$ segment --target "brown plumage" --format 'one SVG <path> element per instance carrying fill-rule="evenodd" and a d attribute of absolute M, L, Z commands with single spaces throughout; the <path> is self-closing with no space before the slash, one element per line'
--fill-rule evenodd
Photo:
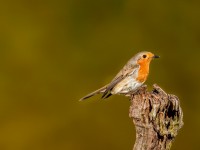
<path fill-rule="evenodd" d="M 148 76 L 149 72 L 149 67 L 150 63 L 153 58 L 159 58 L 159 57 L 150 52 L 142 52 L 138 53 L 130 59 L 127 63 L 119 72 L 111 82 L 103 87 L 87 95 L 80 99 L 80 100 L 84 100 L 97 94 L 103 93 L 102 98 L 107 98 L 112 95 L 115 94 L 125 94 L 131 93 L 137 90 L 146 80 Z"/>

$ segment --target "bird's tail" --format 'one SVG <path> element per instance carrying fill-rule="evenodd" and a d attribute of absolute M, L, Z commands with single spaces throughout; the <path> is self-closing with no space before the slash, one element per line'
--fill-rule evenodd
<path fill-rule="evenodd" d="M 93 96 L 97 94 L 104 93 L 107 87 L 107 85 L 103 87 L 85 96 L 78 101 L 80 101 L 84 100 Z"/>

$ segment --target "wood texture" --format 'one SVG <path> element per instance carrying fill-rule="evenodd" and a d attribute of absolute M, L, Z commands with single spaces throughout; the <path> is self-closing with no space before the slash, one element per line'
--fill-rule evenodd
<path fill-rule="evenodd" d="M 148 93 L 146 86 L 144 86 L 138 91 L 130 96 L 131 100 L 130 112 L 129 116 L 133 119 L 133 123 L 135 124 L 136 132 L 136 140 L 134 145 L 133 150 L 168 150 L 171 148 L 172 142 L 175 138 L 179 129 L 183 126 L 183 115 L 182 111 L 178 97 L 174 95 L 168 94 L 162 90 L 159 86 L 155 84 L 152 91 Z"/>

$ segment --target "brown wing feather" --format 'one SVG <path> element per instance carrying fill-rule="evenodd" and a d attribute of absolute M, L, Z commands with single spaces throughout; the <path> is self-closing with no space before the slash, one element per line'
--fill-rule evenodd
<path fill-rule="evenodd" d="M 132 66 L 128 66 L 126 65 L 116 76 L 107 87 L 105 91 L 102 96 L 102 98 L 107 98 L 107 96 L 106 96 L 108 93 L 110 91 L 120 82 L 127 76 L 135 72 L 139 67 L 139 65 Z"/>
<path fill-rule="evenodd" d="M 112 81 L 107 87 L 104 93 L 103 92 L 102 98 L 106 98 L 108 97 L 104 97 L 108 94 L 108 92 L 114 88 L 116 84 L 118 84 L 122 79 L 123 81 L 123 76 L 119 76 L 119 77 Z"/>

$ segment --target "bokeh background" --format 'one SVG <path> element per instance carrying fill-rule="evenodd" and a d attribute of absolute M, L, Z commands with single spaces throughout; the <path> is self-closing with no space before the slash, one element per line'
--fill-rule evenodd
<path fill-rule="evenodd" d="M 18 0 L 1 1 L 0 10 L 0 135 L 0 150 L 7 150 L 123 150 L 131 150 L 134 143 L 135 137 L 135 130 L 131 120 L 128 116 L 130 102 L 124 96 L 113 96 L 106 100 L 100 100 L 100 95 L 83 102 L 78 101 L 81 97 L 109 82 L 127 61 L 137 52 L 147 50 L 161 56 L 161 58 L 152 62 L 150 73 L 147 83 L 150 88 L 154 82 L 158 84 L 169 93 L 177 95 L 180 99 L 184 114 L 184 125 L 172 146 L 172 150 L 193 150 L 200 149 L 200 79 L 200 1 L 190 0 L 161 0 L 142 1 L 136 0 L 45 0 Z"/>

